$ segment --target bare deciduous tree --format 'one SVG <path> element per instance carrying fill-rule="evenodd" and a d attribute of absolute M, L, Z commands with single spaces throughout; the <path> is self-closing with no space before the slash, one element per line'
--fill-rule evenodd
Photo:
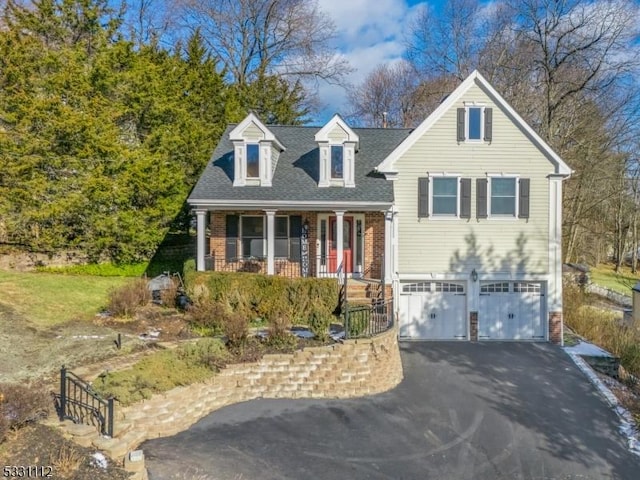
<path fill-rule="evenodd" d="M 322 14 L 316 0 L 178 0 L 181 15 L 189 29 L 199 28 L 212 53 L 235 83 L 245 85 L 264 75 L 276 73 L 289 78 L 323 80 L 340 83 L 350 70 L 347 62 L 328 45 L 335 34 L 335 26 L 328 16 Z"/>
<path fill-rule="evenodd" d="M 384 64 L 377 67 L 369 74 L 361 84 L 351 88 L 349 92 L 349 99 L 352 110 L 351 116 L 361 123 L 369 126 L 408 127 L 413 126 L 425 117 L 420 105 L 418 77 L 413 67 L 406 60 L 395 64 Z"/>

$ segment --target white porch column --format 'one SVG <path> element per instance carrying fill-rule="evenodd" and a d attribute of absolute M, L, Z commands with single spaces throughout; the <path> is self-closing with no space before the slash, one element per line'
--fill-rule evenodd
<path fill-rule="evenodd" d="M 347 271 L 343 264 L 344 256 L 344 211 L 335 211 L 336 217 L 336 239 L 337 247 L 336 251 L 337 255 L 336 264 L 338 267 L 342 266 L 342 270 L 343 274 Z"/>
<path fill-rule="evenodd" d="M 383 212 L 385 219 L 385 229 L 384 240 L 385 244 L 384 251 L 384 280 L 387 285 L 391 283 L 392 279 L 394 252 L 393 226 L 394 214 L 393 208 Z"/>
<path fill-rule="evenodd" d="M 206 226 L 207 210 L 196 210 L 197 228 L 197 242 L 196 265 L 196 271 L 204 271 L 205 269 L 206 238 Z"/>
<path fill-rule="evenodd" d="M 267 274 L 273 275 L 275 271 L 274 259 L 275 245 L 275 210 L 265 210 L 267 217 L 266 227 L 267 245 Z"/>

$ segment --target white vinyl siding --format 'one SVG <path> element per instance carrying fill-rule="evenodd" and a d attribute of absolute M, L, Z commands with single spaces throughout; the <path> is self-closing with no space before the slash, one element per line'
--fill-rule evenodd
<path fill-rule="evenodd" d="M 478 86 L 472 86 L 464 98 L 450 109 L 396 162 L 395 167 L 399 174 L 394 186 L 398 217 L 398 271 L 402 274 L 422 274 L 428 272 L 465 272 L 474 268 L 483 273 L 490 272 L 545 274 L 548 269 L 549 235 L 549 184 L 548 175 L 554 172 L 554 166 L 529 139 Z M 417 178 L 424 177 L 426 172 L 447 172 L 453 169 L 464 178 L 471 178 L 471 220 L 452 218 L 436 222 L 418 218 Z M 505 229 L 505 223 L 490 219 L 476 219 L 476 178 L 487 178 L 488 174 L 516 174 L 530 179 L 530 219 L 515 218 Z M 493 109 L 493 137 L 491 143 L 456 143 L 457 108 L 465 107 L 463 101 L 474 101 Z"/>
<path fill-rule="evenodd" d="M 257 142 L 265 138 L 264 134 L 257 125 L 251 124 L 244 130 L 242 134 L 246 141 L 251 142 Z"/>

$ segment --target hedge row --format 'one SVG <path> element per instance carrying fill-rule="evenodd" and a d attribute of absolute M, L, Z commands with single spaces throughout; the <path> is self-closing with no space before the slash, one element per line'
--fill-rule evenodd
<path fill-rule="evenodd" d="M 286 316 L 294 323 L 307 324 L 312 314 L 330 315 L 338 308 L 338 286 L 335 279 L 305 278 L 297 278 L 291 279 L 283 277 L 246 273 L 210 272 L 191 272 L 185 277 L 188 294 L 197 302 L 205 300 L 225 304 L 233 311 L 254 318 L 271 319 L 280 315 Z"/>

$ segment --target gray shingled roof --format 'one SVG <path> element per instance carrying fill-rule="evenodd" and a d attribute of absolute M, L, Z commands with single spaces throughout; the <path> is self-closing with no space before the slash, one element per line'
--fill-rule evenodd
<path fill-rule="evenodd" d="M 270 130 L 287 149 L 279 156 L 271 187 L 251 186 L 233 187 L 233 145 L 229 138 L 229 133 L 236 125 L 230 125 L 223 135 L 209 162 L 189 197 L 188 202 L 193 205 L 235 201 L 290 201 L 293 206 L 298 202 L 382 202 L 391 204 L 393 200 L 393 182 L 386 180 L 383 175 L 375 172 L 374 168 L 410 134 L 410 129 L 353 129 L 359 137 L 359 149 L 355 156 L 355 188 L 333 187 L 318 187 L 319 171 L 319 149 L 314 137 L 321 127 L 282 126 L 269 126 Z"/>

